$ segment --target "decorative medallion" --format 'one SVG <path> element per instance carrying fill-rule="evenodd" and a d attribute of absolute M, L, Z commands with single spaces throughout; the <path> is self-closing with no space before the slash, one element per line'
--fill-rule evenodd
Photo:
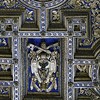
<path fill-rule="evenodd" d="M 51 1 L 53 0 L 35 0 L 33 1 L 45 2 Z"/>
<path fill-rule="evenodd" d="M 20 0 L 23 4 L 31 8 L 39 8 L 43 7 L 50 8 L 55 7 L 55 6 L 63 4 L 65 1 L 70 1 L 68 0 Z"/>

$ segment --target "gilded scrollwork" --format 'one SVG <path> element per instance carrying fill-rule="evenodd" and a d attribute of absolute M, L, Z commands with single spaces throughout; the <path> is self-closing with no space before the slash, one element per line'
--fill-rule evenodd
<path fill-rule="evenodd" d="M 79 46 L 87 46 L 92 44 L 93 40 L 94 39 L 90 39 L 86 38 L 87 39 L 80 39 L 78 40 L 79 44 Z"/>

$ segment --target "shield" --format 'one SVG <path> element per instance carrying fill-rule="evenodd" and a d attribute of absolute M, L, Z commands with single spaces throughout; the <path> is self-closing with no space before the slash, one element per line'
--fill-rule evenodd
<path fill-rule="evenodd" d="M 38 69 L 38 72 L 40 77 L 43 83 L 44 82 L 45 82 L 47 78 L 49 72 L 49 68 L 46 68 L 48 65 L 49 64 L 48 61 L 41 61 L 43 62 L 39 62 L 39 65 L 42 67 Z"/>

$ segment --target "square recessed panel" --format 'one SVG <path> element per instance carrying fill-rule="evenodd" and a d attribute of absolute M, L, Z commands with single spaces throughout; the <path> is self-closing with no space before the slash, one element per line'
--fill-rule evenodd
<path fill-rule="evenodd" d="M 11 100 L 11 88 L 9 87 L 4 87 L 0 86 L 0 100 Z"/>
<path fill-rule="evenodd" d="M 78 35 L 79 34 L 86 35 L 87 33 L 87 20 L 86 16 L 79 16 L 81 17 L 77 16 L 73 17 L 74 16 L 66 16 L 66 25 L 68 32 L 73 32 L 73 34 Z M 84 19 L 84 24 L 83 22 Z"/>
<path fill-rule="evenodd" d="M 66 21 L 65 25 L 66 24 L 68 29 L 67 30 L 72 32 L 76 35 L 81 35 L 85 37 L 90 37 L 91 35 L 91 13 L 90 9 L 80 9 L 82 10 L 74 9 L 69 10 L 67 9 L 62 9 L 62 15 L 63 17 L 62 18 L 66 20 L 65 23 Z M 71 23 L 73 26 L 73 30 L 71 27 L 71 29 L 68 27 Z"/>
<path fill-rule="evenodd" d="M 93 97 L 91 89 L 87 88 L 75 88 L 75 100 L 91 100 L 93 98 L 91 97 L 95 98 Z M 90 94 L 88 93 L 91 92 Z"/>
<path fill-rule="evenodd" d="M 11 58 L 12 56 L 12 48 L 11 50 L 12 46 L 11 38 L 0 38 L 0 58 Z"/>
<path fill-rule="evenodd" d="M 92 78 L 91 73 L 89 70 L 89 69 L 92 70 L 92 69 L 91 65 L 85 65 L 79 64 L 81 65 L 76 65 L 74 66 L 75 68 L 74 67 L 75 73 L 74 81 L 81 81 L 79 82 L 83 81 L 81 82 L 86 81 L 91 81 L 91 76 Z"/>
<path fill-rule="evenodd" d="M 74 31 L 80 31 L 80 25 L 74 25 Z"/>
<path fill-rule="evenodd" d="M 6 29 L 4 30 L 8 31 L 12 31 L 12 25 L 6 25 Z"/>
<path fill-rule="evenodd" d="M 4 80 L 2 81 L 6 80 L 4 81 L 9 81 L 13 80 L 12 69 L 12 65 L 8 64 L 0 64 L 0 80 Z"/>
<path fill-rule="evenodd" d="M 42 99 L 40 98 L 48 99 L 46 98 L 51 99 L 53 97 L 57 99 L 57 98 L 61 98 L 61 100 L 63 100 L 64 96 L 63 93 L 65 92 L 63 91 L 64 85 L 64 76 L 63 74 L 65 70 L 64 69 L 65 64 L 64 63 L 64 55 L 63 55 L 65 51 L 64 42 L 65 44 L 65 39 L 55 38 L 42 38 L 44 39 L 38 38 L 29 38 L 27 42 L 27 51 L 28 49 L 27 56 L 27 62 L 28 67 L 26 68 L 27 72 L 26 72 L 28 76 L 26 76 L 27 78 L 26 82 L 27 86 L 26 87 L 27 93 L 25 97 L 26 98 L 30 97 L 34 98 L 34 100 L 38 99 L 36 98 Z"/>

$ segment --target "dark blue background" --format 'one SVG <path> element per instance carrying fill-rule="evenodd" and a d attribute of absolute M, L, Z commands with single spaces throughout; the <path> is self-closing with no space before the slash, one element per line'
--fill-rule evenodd
<path fill-rule="evenodd" d="M 31 38 L 29 39 L 28 40 L 28 44 L 30 44 L 30 43 L 40 47 L 42 41 L 45 41 L 47 46 L 51 45 L 60 41 L 60 39 L 56 38 L 44 38 L 46 39 L 37 38 L 35 39 Z M 34 88 L 32 91 L 30 88 L 31 81 L 31 77 L 29 77 L 28 83 L 29 81 L 28 88 L 28 92 L 36 92 L 38 91 Z M 53 89 L 49 92 L 59 92 L 58 87 L 57 87 L 57 90 Z M 31 74 L 32 77 L 31 69 L 31 66 L 29 66 L 28 73 Z M 57 77 L 56 81 L 57 79 L 57 86 L 58 86 L 58 81 L 59 81 Z M 48 50 L 52 51 L 54 49 L 52 48 Z M 58 67 L 57 65 L 57 69 L 58 71 Z M 60 51 L 58 50 L 57 50 L 58 52 Z M 37 83 L 37 85 L 38 85 L 38 84 Z M 50 84 L 49 83 L 49 85 L 50 85 Z"/>

